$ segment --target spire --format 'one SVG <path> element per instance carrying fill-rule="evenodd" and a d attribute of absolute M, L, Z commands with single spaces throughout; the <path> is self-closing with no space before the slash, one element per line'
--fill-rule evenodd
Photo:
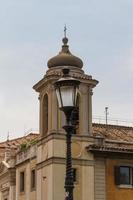
<path fill-rule="evenodd" d="M 68 38 L 66 36 L 66 32 L 67 30 L 66 25 L 65 23 L 64 30 L 64 38 L 62 40 L 63 43 L 61 52 L 59 52 L 62 53 L 62 52 L 65 53 L 69 53 L 70 55 L 69 46 L 67 45 L 68 41 Z"/>

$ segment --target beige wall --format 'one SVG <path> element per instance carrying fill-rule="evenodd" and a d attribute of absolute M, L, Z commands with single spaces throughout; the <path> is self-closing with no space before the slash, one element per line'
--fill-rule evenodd
<path fill-rule="evenodd" d="M 42 199 L 51 200 L 60 200 L 65 198 L 65 191 L 64 187 L 65 175 L 65 171 L 66 163 L 65 165 L 66 157 L 66 139 L 64 134 L 55 134 L 44 139 L 38 147 L 37 156 L 38 154 L 37 165 L 37 185 L 40 185 L 40 187 L 37 187 L 37 200 L 44 200 Z M 89 200 L 94 200 L 94 161 L 93 154 L 87 152 L 86 149 L 87 145 L 92 142 L 90 138 L 86 137 L 74 136 L 72 140 L 72 149 L 73 163 L 73 167 L 77 169 L 77 181 L 75 184 L 74 195 L 77 200 L 79 199 L 86 200 L 89 198 Z"/>
<path fill-rule="evenodd" d="M 36 200 L 36 190 L 31 191 L 31 170 L 34 168 L 36 168 L 36 159 L 32 159 L 32 160 L 19 164 L 16 168 L 16 200 Z M 25 188 L 24 192 L 20 192 L 20 172 L 21 172 L 24 171 L 25 173 Z"/>
<path fill-rule="evenodd" d="M 37 187 L 38 185 L 37 190 L 37 200 L 41 200 L 46 199 L 53 200 L 54 197 L 53 194 L 54 196 L 53 191 L 53 166 L 51 165 L 47 165 L 49 166 L 46 166 L 42 168 L 37 170 Z"/>

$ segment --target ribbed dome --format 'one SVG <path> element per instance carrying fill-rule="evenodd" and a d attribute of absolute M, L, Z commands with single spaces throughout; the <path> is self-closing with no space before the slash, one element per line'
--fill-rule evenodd
<path fill-rule="evenodd" d="M 71 52 L 69 50 L 69 46 L 67 45 L 68 41 L 68 40 L 65 36 L 62 41 L 63 41 L 62 49 L 57 56 L 53 57 L 49 60 L 47 64 L 49 68 L 60 66 L 74 66 L 80 68 L 82 68 L 83 64 L 82 60 L 79 58 L 71 54 Z"/>

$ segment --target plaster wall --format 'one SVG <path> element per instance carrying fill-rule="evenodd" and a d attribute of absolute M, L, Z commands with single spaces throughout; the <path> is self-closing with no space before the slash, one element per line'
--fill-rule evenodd
<path fill-rule="evenodd" d="M 128 167 L 128 165 L 132 165 L 133 167 L 133 161 L 121 159 L 108 159 L 106 162 L 106 175 L 107 191 L 107 200 L 133 200 L 133 188 L 131 187 L 120 187 L 116 185 L 115 186 L 114 175 L 114 167 L 117 165 L 121 165 L 126 164 Z"/>
<path fill-rule="evenodd" d="M 66 154 L 66 144 L 65 135 L 61 135 L 55 134 L 52 139 L 47 140 L 47 138 L 43 141 L 41 145 L 38 146 L 38 150 L 37 167 L 37 185 L 41 187 L 37 187 L 37 200 L 43 200 L 41 199 L 52 200 L 60 200 L 65 198 L 65 193 L 64 184 L 65 180 Z M 77 174 L 76 173 L 77 181 L 75 182 L 74 197 L 75 199 L 80 200 L 80 199 L 87 200 L 89 197 L 89 200 L 94 200 L 94 161 L 93 154 L 87 152 L 86 148 L 91 141 L 92 140 L 88 137 L 82 137 L 74 135 L 72 139 L 72 146 L 73 168 L 76 168 Z"/>
<path fill-rule="evenodd" d="M 76 172 L 77 172 L 76 176 L 77 180 L 74 185 L 74 199 L 79 200 L 94 200 L 94 167 L 92 166 L 85 166 L 73 165 L 74 168 L 76 168 Z M 65 179 L 65 165 L 61 164 L 63 165 L 58 164 L 54 164 L 53 167 L 54 170 L 53 171 L 54 176 L 53 177 L 53 196 L 54 200 L 60 199 L 59 200 L 66 198 L 65 197 L 64 181 Z"/>
<path fill-rule="evenodd" d="M 36 199 L 39 200 L 45 199 L 48 200 L 53 200 L 54 196 L 53 191 L 53 167 L 52 165 L 48 165 L 44 167 L 41 167 L 43 168 L 37 170 L 37 194 Z"/>
<path fill-rule="evenodd" d="M 31 190 L 31 171 L 34 167 L 35 169 L 36 159 L 31 159 L 33 160 L 26 162 L 20 164 L 22 165 L 17 166 L 16 171 L 16 200 L 36 200 L 36 192 L 35 190 Z M 20 172 L 21 172 L 24 171 L 25 173 L 25 187 L 24 192 L 20 192 Z"/>

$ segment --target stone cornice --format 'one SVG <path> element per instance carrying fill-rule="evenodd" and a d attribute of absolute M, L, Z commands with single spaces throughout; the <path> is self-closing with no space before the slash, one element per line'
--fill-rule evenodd
<path fill-rule="evenodd" d="M 89 145 L 87 148 L 87 150 L 93 152 L 95 155 L 95 153 L 99 153 L 104 154 L 102 153 L 106 154 L 105 153 L 107 154 L 112 153 L 118 154 L 116 153 L 121 154 L 128 154 L 133 155 L 133 149 L 127 149 L 120 147 L 114 147 L 104 146 L 98 145 L 92 144 L 94 145 Z"/>
<path fill-rule="evenodd" d="M 50 158 L 42 162 L 37 164 L 37 168 L 38 170 L 44 167 L 45 166 L 53 164 L 61 164 L 65 165 L 66 163 L 66 158 L 55 157 L 51 157 L 53 158 Z M 80 165 L 83 166 L 81 165 L 88 166 L 93 166 L 94 165 L 94 161 L 92 160 L 78 159 L 73 159 L 72 161 L 74 166 L 75 165 Z"/>
<path fill-rule="evenodd" d="M 57 80 L 61 77 L 61 72 L 53 71 L 50 73 L 45 75 L 43 79 L 41 79 L 38 83 L 33 86 L 33 89 L 37 91 L 38 92 L 40 92 L 45 85 L 45 88 L 47 84 L 51 82 L 53 82 Z M 93 77 L 85 74 L 77 73 L 71 73 L 71 77 L 78 79 L 82 82 L 83 82 L 89 85 L 93 88 L 94 87 L 98 84 L 98 81 L 94 79 L 91 78 Z"/>
<path fill-rule="evenodd" d="M 38 141 L 38 146 L 39 146 L 49 141 L 50 140 L 56 139 L 61 140 L 66 140 L 66 136 L 65 133 L 51 132 L 53 133 L 50 133 L 46 136 L 40 139 L 39 143 Z M 91 143 L 95 142 L 94 141 L 94 137 L 92 137 L 88 135 L 80 135 L 76 134 L 78 135 L 74 134 L 76 135 L 72 135 L 72 141 L 77 140 L 75 141 L 84 142 L 88 142 L 88 144 Z"/>

